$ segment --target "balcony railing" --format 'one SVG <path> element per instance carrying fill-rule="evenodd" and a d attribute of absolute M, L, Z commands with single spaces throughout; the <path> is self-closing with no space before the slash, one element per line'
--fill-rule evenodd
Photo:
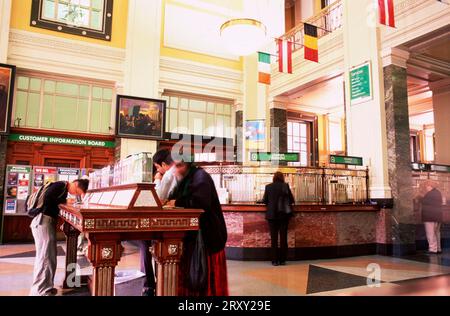
<path fill-rule="evenodd" d="M 343 5 L 342 0 L 338 0 L 321 10 L 319 13 L 303 22 L 314 25 L 318 27 L 318 38 L 321 38 L 338 29 L 342 27 L 343 21 Z M 293 43 L 293 52 L 299 50 L 303 47 L 304 39 L 303 41 L 304 33 L 304 25 L 305 24 L 301 23 L 295 27 L 281 37 L 284 41 L 285 40 L 289 41 Z"/>

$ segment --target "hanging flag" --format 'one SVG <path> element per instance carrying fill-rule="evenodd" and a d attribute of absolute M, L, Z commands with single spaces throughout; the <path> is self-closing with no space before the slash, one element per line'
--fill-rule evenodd
<path fill-rule="evenodd" d="M 316 62 L 318 62 L 318 34 L 317 27 L 313 25 L 306 23 L 304 23 L 304 30 L 305 34 L 304 37 L 305 55 L 305 59 Z"/>
<path fill-rule="evenodd" d="M 261 83 L 269 85 L 271 84 L 271 58 L 270 54 L 262 52 L 258 52 L 258 64 L 259 80 L 258 78 L 259 83 Z"/>
<path fill-rule="evenodd" d="M 292 68 L 292 42 L 290 41 L 286 41 L 281 39 L 277 39 L 278 45 L 278 53 L 279 71 L 291 74 L 293 73 Z"/>
<path fill-rule="evenodd" d="M 381 24 L 386 25 L 386 26 L 395 27 L 395 22 L 394 5 L 393 0 L 378 0 L 380 25 Z"/>

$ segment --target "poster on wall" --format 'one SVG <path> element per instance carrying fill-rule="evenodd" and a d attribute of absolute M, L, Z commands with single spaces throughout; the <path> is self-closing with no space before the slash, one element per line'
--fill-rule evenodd
<path fill-rule="evenodd" d="M 55 182 L 59 179 L 57 178 L 58 174 L 58 169 L 55 167 L 34 167 L 33 170 L 33 192 L 37 191 L 40 187 L 48 183 Z"/>
<path fill-rule="evenodd" d="M 9 133 L 10 119 L 13 100 L 14 86 L 16 67 L 11 65 L 1 64 L 0 62 L 0 135 L 4 135 Z"/>
<path fill-rule="evenodd" d="M 372 78 L 371 65 L 370 61 L 363 64 L 355 67 L 351 69 L 349 74 L 350 76 L 349 80 L 350 82 L 350 95 L 351 105 L 354 105 L 366 102 L 372 100 Z"/>
<path fill-rule="evenodd" d="M 160 100 L 118 95 L 117 97 L 116 126 L 116 135 L 120 137 L 134 138 L 159 140 L 164 138 L 165 125 L 166 100 Z"/>
<path fill-rule="evenodd" d="M 9 165 L 6 170 L 4 212 L 6 214 L 25 214 L 25 201 L 28 196 L 30 192 L 30 180 L 32 168 L 28 166 Z"/>
<path fill-rule="evenodd" d="M 265 130 L 265 120 L 255 120 L 251 121 L 245 121 L 245 137 L 248 149 L 256 149 L 263 150 L 265 146 L 266 135 Z"/>
<path fill-rule="evenodd" d="M 79 179 L 80 175 L 80 169 L 64 168 L 58 168 L 58 181 L 65 181 L 72 182 L 75 180 Z"/>

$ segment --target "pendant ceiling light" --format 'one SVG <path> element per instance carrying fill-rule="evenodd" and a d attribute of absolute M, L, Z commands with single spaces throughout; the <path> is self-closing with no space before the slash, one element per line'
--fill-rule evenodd
<path fill-rule="evenodd" d="M 221 26 L 220 31 L 221 37 L 228 51 L 234 55 L 241 56 L 246 56 L 256 52 L 259 49 L 266 43 L 267 29 L 263 23 L 255 19 L 245 18 L 238 18 L 234 19 L 230 19 Z"/>

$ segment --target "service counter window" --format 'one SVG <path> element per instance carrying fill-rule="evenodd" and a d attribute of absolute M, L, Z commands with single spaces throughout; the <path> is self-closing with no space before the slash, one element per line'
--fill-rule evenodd
<path fill-rule="evenodd" d="M 114 90 L 112 86 L 101 83 L 74 81 L 46 76 L 23 74 L 18 74 L 16 81 L 15 103 L 13 109 L 13 126 L 18 127 L 67 131 L 96 134 L 111 134 L 113 123 L 112 111 Z"/>

